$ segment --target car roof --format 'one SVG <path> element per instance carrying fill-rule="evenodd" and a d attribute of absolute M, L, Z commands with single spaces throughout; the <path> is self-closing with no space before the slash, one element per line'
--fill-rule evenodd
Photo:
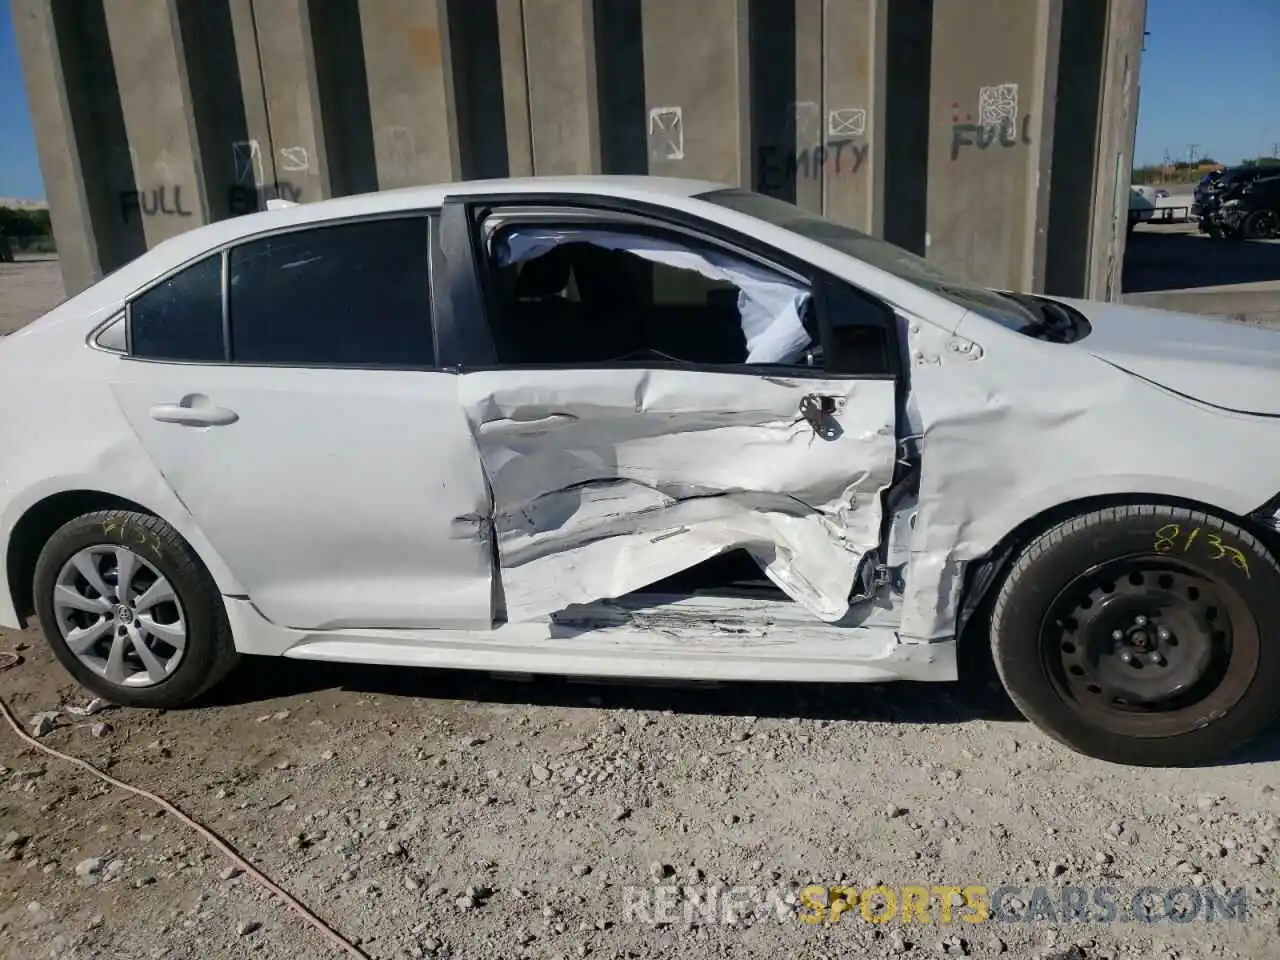
<path fill-rule="evenodd" d="M 1280 175 L 1280 165 L 1256 164 L 1252 165 L 1233 167 L 1224 172 L 1225 179 L 1237 180 Z"/>
<path fill-rule="evenodd" d="M 726 187 L 720 183 L 680 178 L 616 175 L 548 176 L 476 180 L 408 187 L 295 204 L 218 222 L 210 227 L 223 227 L 232 239 L 281 227 L 366 215 L 438 207 L 450 196 L 551 193 L 638 199 L 684 198 Z M 209 245 L 226 243 L 226 238 Z"/>
<path fill-rule="evenodd" d="M 171 237 L 99 281 L 108 287 L 99 293 L 123 297 L 172 269 L 220 248 L 267 232 L 358 217 L 437 208 L 450 196 L 565 194 L 626 199 L 662 203 L 664 198 L 676 200 L 727 187 L 723 183 L 682 178 L 620 175 L 593 175 L 475 180 L 408 187 L 293 204 L 219 220 Z"/>

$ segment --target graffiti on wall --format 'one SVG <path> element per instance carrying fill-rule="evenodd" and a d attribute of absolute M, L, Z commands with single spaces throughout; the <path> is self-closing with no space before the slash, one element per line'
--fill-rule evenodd
<path fill-rule="evenodd" d="M 683 115 L 682 106 L 663 106 L 650 109 L 648 117 L 648 141 L 650 158 L 659 161 L 674 161 L 683 160 L 685 155 Z"/>
<path fill-rule="evenodd" d="M 798 179 L 820 179 L 824 171 L 833 176 L 858 173 L 866 162 L 869 152 L 869 144 L 850 138 L 824 140 L 810 147 L 786 149 L 777 146 L 763 145 L 756 152 L 757 190 L 766 191 L 779 189 Z"/>
<path fill-rule="evenodd" d="M 271 184 L 265 185 L 261 188 L 252 185 L 232 184 L 227 188 L 226 199 L 228 211 L 232 217 L 257 212 L 265 208 L 265 200 L 277 197 L 295 204 L 302 201 L 302 189 L 291 182 L 278 180 Z"/>
<path fill-rule="evenodd" d="M 972 114 L 967 114 L 961 119 L 959 101 L 952 102 L 950 159 L 957 160 L 965 148 L 974 148 L 980 152 L 995 147 L 1005 149 L 1031 144 L 1031 114 L 1019 114 L 1018 86 L 1015 82 L 997 85 L 980 87 L 978 93 L 978 114 L 976 122 Z"/>
<path fill-rule="evenodd" d="M 185 206 L 181 185 L 171 185 L 167 184 L 145 189 L 132 189 L 120 191 L 118 195 L 120 213 L 123 223 L 129 224 L 140 218 L 165 217 L 174 217 L 185 218 L 193 216 L 194 211 Z"/>
<path fill-rule="evenodd" d="M 756 152 L 756 189 L 763 191 L 777 190 L 800 180 L 817 180 L 825 176 L 837 177 L 857 174 L 868 160 L 870 145 L 865 139 L 867 127 L 867 111 L 860 107 L 844 107 L 827 110 L 825 136 L 822 127 L 822 116 L 816 104 L 809 102 L 791 104 L 791 121 L 787 133 L 797 147 L 787 148 L 776 145 L 761 145 Z"/>
<path fill-rule="evenodd" d="M 256 139 L 231 143 L 231 153 L 233 182 L 227 185 L 224 196 L 227 211 L 232 217 L 257 212 L 265 208 L 267 199 L 277 198 L 296 203 L 302 200 L 303 187 L 289 180 L 266 180 L 262 152 Z M 152 165 L 159 184 L 152 186 L 134 185 L 117 193 L 120 219 L 127 225 L 154 218 L 190 218 L 196 215 L 201 202 L 194 185 L 177 183 L 166 153 Z M 286 172 L 308 172 L 312 168 L 307 148 L 295 146 L 282 148 L 279 153 L 279 168 Z M 139 168 L 136 151 L 120 151 L 121 173 L 131 178 Z M 127 156 L 128 174 L 123 165 Z"/>
<path fill-rule="evenodd" d="M 236 216 L 257 212 L 265 207 L 265 199 L 276 197 L 291 202 L 301 202 L 302 189 L 291 182 L 277 179 L 270 182 L 265 176 L 261 147 L 256 139 L 232 142 L 232 155 L 234 182 L 227 187 L 226 203 L 229 214 Z M 292 146 L 280 148 L 279 168 L 287 172 L 301 172 L 310 170 L 310 158 L 306 147 Z"/>
<path fill-rule="evenodd" d="M 118 193 L 119 214 L 123 223 L 128 225 L 144 219 L 161 218 L 190 218 L 196 214 L 189 192 L 184 193 L 183 184 L 165 184 L 153 187 L 123 190 Z M 287 181 L 278 180 L 261 187 L 256 185 L 232 184 L 225 189 L 226 207 L 230 215 L 237 216 L 257 212 L 265 208 L 265 200 L 277 197 L 296 204 L 302 200 L 302 187 Z"/>

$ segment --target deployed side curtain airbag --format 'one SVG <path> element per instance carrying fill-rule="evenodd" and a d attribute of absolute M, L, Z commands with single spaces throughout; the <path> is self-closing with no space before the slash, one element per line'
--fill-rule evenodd
<path fill-rule="evenodd" d="M 505 232 L 495 241 L 494 257 L 499 267 L 531 261 L 564 243 L 589 243 L 609 250 L 626 252 L 652 262 L 698 273 L 711 280 L 730 283 L 738 289 L 738 308 L 747 348 L 746 364 L 786 364 L 795 362 L 812 340 L 800 320 L 811 294 L 806 287 L 746 261 L 709 249 L 697 251 L 654 237 L 586 228 L 515 227 Z"/>

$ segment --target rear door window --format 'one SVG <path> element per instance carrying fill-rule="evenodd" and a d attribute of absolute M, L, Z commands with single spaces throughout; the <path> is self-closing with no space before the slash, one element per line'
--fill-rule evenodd
<path fill-rule="evenodd" d="M 429 219 L 424 215 L 332 225 L 277 234 L 237 246 L 230 251 L 229 307 L 232 360 L 237 363 L 279 365 L 429 368 L 435 364 L 431 317 L 428 259 Z"/>

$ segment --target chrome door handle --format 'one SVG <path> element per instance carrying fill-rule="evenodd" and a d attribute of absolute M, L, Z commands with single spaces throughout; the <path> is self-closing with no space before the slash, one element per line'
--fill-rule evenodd
<path fill-rule="evenodd" d="M 149 412 L 152 419 L 158 422 L 192 426 L 220 426 L 234 424 L 239 418 L 235 412 L 226 408 L 202 404 L 190 403 L 194 398 L 188 397 L 175 404 L 162 404 L 151 407 Z"/>

